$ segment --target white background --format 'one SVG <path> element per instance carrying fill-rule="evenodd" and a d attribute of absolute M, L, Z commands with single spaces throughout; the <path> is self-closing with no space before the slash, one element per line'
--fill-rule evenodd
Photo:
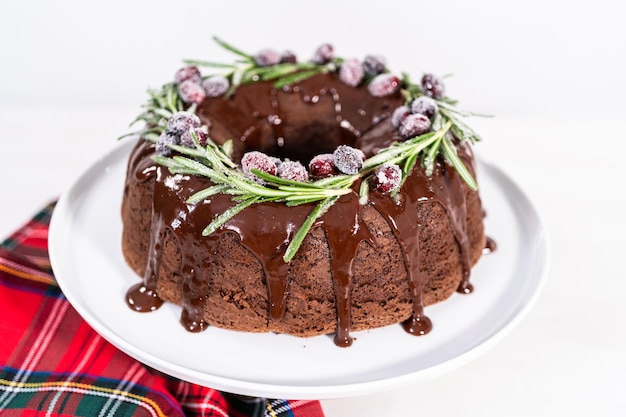
<path fill-rule="evenodd" d="M 461 108 L 496 116 L 469 120 L 485 139 L 476 150 L 508 172 L 530 196 L 542 214 L 551 237 L 553 258 L 547 284 L 535 307 L 517 329 L 492 350 L 464 367 L 425 383 L 362 398 L 323 401 L 327 416 L 436 415 L 494 416 L 563 415 L 625 415 L 626 362 L 624 237 L 626 233 L 624 173 L 626 70 L 626 3 L 617 1 L 572 2 L 551 0 L 512 3 L 483 0 L 470 2 L 330 1 L 303 2 L 275 1 L 110 1 L 104 2 L 4 0 L 0 6 L 0 234 L 5 237 L 44 204 L 64 191 L 76 176 L 115 143 L 146 100 L 145 90 L 170 80 L 183 58 L 227 60 L 231 57 L 210 40 L 214 34 L 251 53 L 264 47 L 295 50 L 301 59 L 308 59 L 318 44 L 332 41 L 339 55 L 361 57 L 368 53 L 384 53 L 391 68 L 419 75 L 424 71 L 454 75 L 445 81 L 449 95 L 460 100 Z"/>

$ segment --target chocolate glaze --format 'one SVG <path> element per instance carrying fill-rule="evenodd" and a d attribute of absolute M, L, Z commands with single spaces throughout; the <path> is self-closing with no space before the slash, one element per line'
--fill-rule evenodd
<path fill-rule="evenodd" d="M 229 196 L 216 194 L 208 201 L 192 205 L 184 203 L 190 195 L 211 185 L 207 178 L 171 174 L 167 168 L 153 163 L 154 145 L 146 141 L 140 141 L 129 161 L 128 185 L 130 181 L 154 181 L 149 260 L 142 283 L 134 286 L 127 293 L 127 303 L 138 312 L 157 309 L 161 301 L 156 295 L 156 280 L 165 233 L 170 232 L 176 237 L 183 256 L 179 273 L 183 278 L 181 323 L 190 331 L 204 330 L 203 307 L 210 283 L 211 254 L 215 254 L 222 233 L 235 233 L 245 247 L 259 259 L 265 276 L 269 303 L 268 320 L 281 320 L 285 312 L 285 300 L 289 284 L 289 266 L 282 258 L 288 244 L 313 208 L 313 204 L 291 207 L 278 203 L 263 203 L 249 206 L 209 237 L 200 236 L 202 229 L 215 217 L 234 205 Z M 360 147 L 368 156 L 400 139 L 389 119 L 391 112 L 405 101 L 399 93 L 382 99 L 371 97 L 365 87 L 352 88 L 341 83 L 334 74 L 323 74 L 279 91 L 273 89 L 271 83 L 257 83 L 241 86 L 231 98 L 206 99 L 197 112 L 203 122 L 211 126 L 210 135 L 217 143 L 234 137 L 234 161 L 247 151 L 261 150 L 271 155 L 299 160 L 305 164 L 315 155 L 332 151 L 339 143 Z M 414 169 L 395 198 L 375 192 L 370 193 L 368 203 L 383 216 L 400 244 L 409 279 L 413 306 L 413 316 L 402 325 L 406 331 L 416 335 L 428 333 L 432 326 L 423 311 L 422 294 L 425 279 L 420 272 L 418 204 L 436 201 L 446 210 L 460 253 L 463 275 L 459 292 L 471 292 L 469 250 L 466 232 L 466 203 L 462 180 L 454 168 L 438 160 L 434 174 L 429 177 L 419 168 Z M 337 331 L 334 342 L 340 347 L 352 344 L 350 302 L 353 262 L 359 244 L 364 241 L 376 243 L 361 218 L 362 208 L 354 192 L 341 197 L 313 226 L 323 228 L 329 246 L 337 314 Z M 458 146 L 458 152 L 467 166 L 474 171 L 470 146 Z"/>
<path fill-rule="evenodd" d="M 486 255 L 495 252 L 497 249 L 497 245 L 496 241 L 492 238 L 490 237 L 486 237 L 485 248 L 484 248 L 482 253 Z"/>

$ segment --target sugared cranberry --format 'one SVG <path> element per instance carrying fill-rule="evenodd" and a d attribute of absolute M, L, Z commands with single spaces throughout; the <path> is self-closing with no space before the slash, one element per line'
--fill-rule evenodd
<path fill-rule="evenodd" d="M 259 151 L 252 151 L 244 154 L 241 161 L 242 169 L 245 174 L 259 183 L 264 183 L 264 181 L 254 175 L 250 170 L 254 168 L 272 175 L 277 175 L 277 166 L 271 157 Z"/>
<path fill-rule="evenodd" d="M 355 87 L 360 84 L 364 76 L 363 64 L 357 59 L 351 58 L 353 59 L 346 59 L 341 65 L 339 72 L 339 77 L 342 82 L 350 86 Z"/>
<path fill-rule="evenodd" d="M 404 119 L 410 114 L 411 114 L 411 111 L 408 106 L 404 105 L 395 109 L 391 117 L 391 122 L 394 127 L 398 128 Z"/>
<path fill-rule="evenodd" d="M 395 164 L 385 164 L 376 169 L 371 178 L 371 185 L 376 190 L 383 193 L 388 193 L 393 191 L 400 185 L 402 178 L 402 172 L 400 167 Z"/>
<path fill-rule="evenodd" d="M 277 51 L 270 48 L 266 48 L 258 52 L 255 56 L 255 61 L 259 66 L 264 67 L 272 66 L 280 63 L 281 59 L 281 54 Z"/>
<path fill-rule="evenodd" d="M 219 97 L 223 95 L 227 92 L 230 87 L 230 83 L 226 77 L 218 75 L 212 76 L 202 81 L 201 85 L 205 91 L 207 97 Z"/>
<path fill-rule="evenodd" d="M 281 159 L 273 156 L 269 156 L 270 160 L 276 165 L 277 169 L 283 162 Z"/>
<path fill-rule="evenodd" d="M 343 173 L 348 174 L 357 174 L 363 165 L 363 153 L 361 150 L 345 145 L 339 145 L 333 153 L 333 162 L 336 168 Z"/>
<path fill-rule="evenodd" d="M 384 57 L 379 55 L 368 55 L 364 58 L 363 65 L 364 71 L 371 76 L 375 76 L 384 72 L 386 68 L 386 61 Z"/>
<path fill-rule="evenodd" d="M 401 80 L 397 76 L 387 73 L 383 74 L 380 74 L 373 78 L 370 82 L 368 86 L 368 90 L 370 94 L 376 97 L 384 97 L 392 94 L 396 92 L 400 87 Z"/>
<path fill-rule="evenodd" d="M 281 163 L 278 167 L 278 176 L 281 178 L 301 182 L 306 182 L 308 179 L 308 174 L 306 169 L 300 162 L 296 161 L 286 161 Z"/>
<path fill-rule="evenodd" d="M 422 114 L 416 113 L 418 114 L 411 114 L 405 117 L 398 129 L 403 138 L 407 139 L 424 134 L 430 130 L 431 123 L 429 118 Z"/>
<path fill-rule="evenodd" d="M 309 164 L 309 173 L 312 177 L 321 178 L 331 176 L 337 173 L 336 168 L 334 164 L 333 154 L 328 153 L 324 154 L 317 155 L 313 158 L 311 160 Z"/>
<path fill-rule="evenodd" d="M 326 43 L 319 46 L 315 52 L 312 59 L 313 63 L 321 65 L 325 64 L 331 61 L 334 57 L 334 49 L 332 45 L 328 43 Z"/>
<path fill-rule="evenodd" d="M 178 87 L 179 94 L 182 101 L 189 104 L 193 103 L 195 104 L 199 104 L 203 101 L 206 96 L 206 94 L 203 87 L 199 83 L 189 80 L 187 80 L 180 83 Z"/>
<path fill-rule="evenodd" d="M 199 127 L 194 127 L 193 131 L 200 145 L 205 146 L 208 138 L 208 134 L 203 128 Z M 189 129 L 181 134 L 180 139 L 181 145 L 189 147 L 196 147 Z"/>
<path fill-rule="evenodd" d="M 445 89 L 444 83 L 440 78 L 435 75 L 430 73 L 423 74 L 421 81 L 421 86 L 424 94 L 435 99 L 440 99 L 444 97 Z"/>
<path fill-rule="evenodd" d="M 192 128 L 200 127 L 201 122 L 198 116 L 193 113 L 185 111 L 175 112 L 168 120 L 167 125 L 167 130 L 172 133 L 179 136 L 188 131 Z"/>
<path fill-rule="evenodd" d="M 411 104 L 411 109 L 412 113 L 421 114 L 426 115 L 430 120 L 434 117 L 438 110 L 438 106 L 436 102 L 431 98 L 427 96 L 420 96 L 414 100 Z"/>
<path fill-rule="evenodd" d="M 293 51 L 289 50 L 282 51 L 280 63 L 284 63 L 293 63 L 292 64 L 297 62 L 297 57 Z"/>
<path fill-rule="evenodd" d="M 158 139 L 156 143 L 156 152 L 160 155 L 165 156 L 169 156 L 172 152 L 168 145 L 174 144 L 179 144 L 180 139 L 178 135 L 177 135 L 172 132 L 166 131 L 161 134 Z"/>
<path fill-rule="evenodd" d="M 201 82 L 201 73 L 199 69 L 194 65 L 189 65 L 179 69 L 175 74 L 175 83 L 178 84 L 188 80 L 197 83 Z"/>

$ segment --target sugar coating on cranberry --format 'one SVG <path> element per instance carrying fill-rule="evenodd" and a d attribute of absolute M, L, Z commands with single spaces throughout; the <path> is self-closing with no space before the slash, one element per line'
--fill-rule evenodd
<path fill-rule="evenodd" d="M 197 66 L 193 65 L 189 65 L 179 69 L 175 74 L 175 83 L 178 84 L 188 80 L 197 83 L 201 82 L 201 73 Z"/>
<path fill-rule="evenodd" d="M 362 63 L 358 59 L 352 58 L 344 60 L 339 70 L 339 77 L 342 82 L 350 86 L 355 87 L 359 85 L 363 79 L 365 74 Z"/>
<path fill-rule="evenodd" d="M 410 114 L 411 114 L 411 111 L 409 107 L 405 105 L 404 105 L 395 109 L 391 117 L 391 122 L 394 127 L 398 128 L 404 119 Z"/>
<path fill-rule="evenodd" d="M 363 66 L 365 73 L 371 76 L 375 76 L 384 72 L 386 68 L 386 60 L 383 56 L 377 55 L 367 55 L 364 59 Z"/>
<path fill-rule="evenodd" d="M 424 134 L 430 130 L 431 124 L 430 119 L 426 116 L 422 114 L 417 113 L 415 114 L 411 114 L 405 117 L 398 128 L 398 132 L 399 131 L 403 138 L 407 139 Z"/>
<path fill-rule="evenodd" d="M 317 48 L 313 56 L 312 61 L 313 63 L 321 65 L 325 64 L 331 61 L 334 57 L 334 47 L 329 43 L 324 43 Z"/>
<path fill-rule="evenodd" d="M 172 133 L 179 136 L 188 131 L 192 128 L 196 128 L 201 126 L 201 122 L 198 116 L 193 113 L 185 111 L 175 112 L 168 120 L 167 125 L 167 130 Z"/>
<path fill-rule="evenodd" d="M 445 89 L 444 83 L 440 78 L 435 75 L 430 73 L 427 73 L 422 76 L 421 83 L 422 90 L 424 94 L 435 99 L 440 99 L 444 97 Z"/>
<path fill-rule="evenodd" d="M 179 136 L 172 132 L 166 131 L 161 134 L 158 139 L 156 143 L 156 152 L 160 155 L 165 156 L 169 156 L 172 152 L 168 145 L 174 145 L 179 144 Z"/>
<path fill-rule="evenodd" d="M 281 159 L 273 156 L 269 156 L 270 160 L 276 165 L 277 169 L 283 162 Z"/>
<path fill-rule="evenodd" d="M 222 96 L 227 93 L 230 87 L 230 83 L 226 77 L 220 75 L 216 75 L 205 79 L 201 83 L 201 85 L 205 91 L 207 97 L 211 97 L 213 98 Z"/>
<path fill-rule="evenodd" d="M 321 178 L 328 177 L 333 175 L 337 173 L 337 170 L 334 164 L 333 154 L 329 153 L 324 154 L 320 154 L 313 157 L 309 163 L 309 173 L 312 177 Z"/>
<path fill-rule="evenodd" d="M 362 167 L 363 163 L 363 152 L 359 149 L 354 148 L 347 145 L 341 145 L 337 147 L 333 153 L 333 163 L 338 170 L 345 174 L 357 174 Z"/>
<path fill-rule="evenodd" d="M 272 66 L 277 64 L 281 62 L 281 54 L 277 51 L 273 49 L 269 48 L 265 48 L 260 51 L 255 55 L 254 59 L 258 66 L 265 67 Z"/>
<path fill-rule="evenodd" d="M 208 133 L 201 127 L 193 127 L 193 131 L 198 141 L 201 146 L 205 146 L 207 142 L 208 137 Z M 181 145 L 189 147 L 195 147 L 195 142 L 194 144 L 193 138 L 191 134 L 191 130 L 187 130 L 180 135 L 180 141 Z"/>
<path fill-rule="evenodd" d="M 430 119 L 434 117 L 438 110 L 438 106 L 436 102 L 430 97 L 426 96 L 421 96 L 412 101 L 411 106 L 411 112 L 413 113 L 422 114 L 426 116 Z"/>
<path fill-rule="evenodd" d="M 385 164 L 376 169 L 371 178 L 371 185 L 376 190 L 383 193 L 388 193 L 397 189 L 401 182 L 402 178 L 402 172 L 400 167 L 395 164 Z"/>
<path fill-rule="evenodd" d="M 308 179 L 308 173 L 306 169 L 300 162 L 296 161 L 286 161 L 281 163 L 278 167 L 278 176 L 283 179 L 293 180 L 291 181 L 306 182 Z"/>
<path fill-rule="evenodd" d="M 178 89 L 179 94 L 182 101 L 189 104 L 200 104 L 205 99 L 206 95 L 204 88 L 197 82 L 189 80 L 185 80 L 179 84 Z"/>
<path fill-rule="evenodd" d="M 370 94 L 376 97 L 384 97 L 392 94 L 396 92 L 400 87 L 401 82 L 399 78 L 392 74 L 386 73 L 384 74 L 380 74 L 374 77 L 370 82 L 368 86 L 368 90 Z"/>
<path fill-rule="evenodd" d="M 265 182 L 251 172 L 251 169 L 256 169 L 273 175 L 277 175 L 277 166 L 273 159 L 269 156 L 259 151 L 252 151 L 244 154 L 241 161 L 242 170 L 249 177 L 260 183 L 264 183 Z"/>
<path fill-rule="evenodd" d="M 295 53 L 290 50 L 286 50 L 282 52 L 281 57 L 280 63 L 290 63 L 292 64 L 297 62 L 297 57 Z"/>

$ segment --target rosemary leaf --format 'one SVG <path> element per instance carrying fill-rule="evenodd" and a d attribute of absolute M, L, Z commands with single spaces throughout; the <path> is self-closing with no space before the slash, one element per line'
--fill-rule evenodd
<path fill-rule="evenodd" d="M 238 49 L 222 40 L 216 36 L 213 36 L 213 40 L 219 44 L 221 46 L 237 55 L 241 56 L 246 61 L 250 62 L 254 62 L 254 57 Z"/>
<path fill-rule="evenodd" d="M 297 206 L 307 204 L 319 202 L 319 201 L 323 199 L 319 198 L 307 198 L 309 199 L 294 200 L 285 202 L 285 205 L 289 207 Z"/>
<path fill-rule="evenodd" d="M 259 200 L 259 197 L 251 197 L 230 208 L 225 211 L 220 215 L 213 220 L 202 232 L 202 236 L 207 236 L 211 234 L 236 215 L 242 211 L 246 208 L 255 203 Z"/>
<path fill-rule="evenodd" d="M 359 203 L 362 205 L 366 205 L 368 201 L 369 187 L 369 183 L 367 180 L 363 180 L 360 185 L 359 188 Z"/>
<path fill-rule="evenodd" d="M 200 191 L 195 193 L 186 200 L 187 204 L 195 204 L 207 198 L 220 193 L 224 193 L 231 187 L 225 184 L 219 184 L 204 189 Z"/>
<path fill-rule="evenodd" d="M 349 175 L 341 174 L 320 179 L 312 183 L 317 187 L 322 188 L 337 188 L 342 186 L 345 184 L 351 184 L 356 179 L 354 175 Z"/>
<path fill-rule="evenodd" d="M 186 59 L 182 61 L 185 62 L 183 63 L 190 65 L 194 65 L 204 67 L 220 68 L 231 69 L 235 68 L 238 66 L 232 64 L 220 63 L 209 61 L 199 60 L 187 59 Z"/>
<path fill-rule="evenodd" d="M 288 75 L 278 79 L 274 85 L 274 88 L 280 89 L 288 85 L 296 83 L 308 78 L 309 78 L 322 72 L 322 67 L 314 69 L 307 70 L 295 73 L 295 74 Z"/>
<path fill-rule="evenodd" d="M 459 157 L 454 146 L 447 137 L 444 137 L 442 144 L 443 153 L 446 158 L 454 167 L 462 178 L 472 190 L 477 190 L 478 187 L 476 182 L 472 175 L 469 171 L 465 166 Z"/>
<path fill-rule="evenodd" d="M 315 222 L 321 216 L 336 202 L 339 197 L 329 197 L 318 204 L 307 217 L 302 225 L 298 230 L 289 244 L 283 257 L 283 260 L 288 263 L 292 260 L 300 247 L 304 239 Z"/>

